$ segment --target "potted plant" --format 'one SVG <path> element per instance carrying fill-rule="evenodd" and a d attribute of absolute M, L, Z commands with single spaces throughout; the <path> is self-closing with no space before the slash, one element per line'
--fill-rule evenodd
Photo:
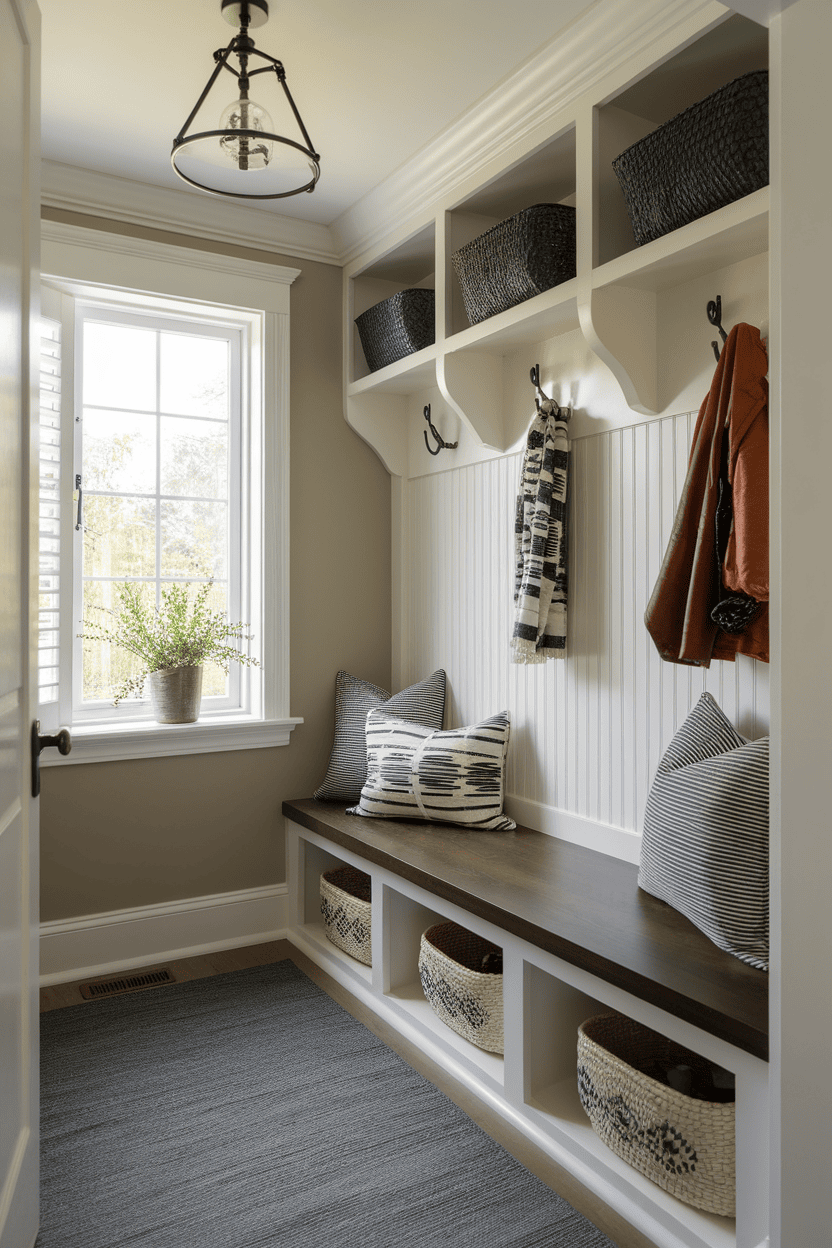
<path fill-rule="evenodd" d="M 110 625 L 83 621 L 84 631 L 79 636 L 91 640 L 111 643 L 129 651 L 140 660 L 140 669 L 121 683 L 114 696 L 114 705 L 131 695 L 141 696 L 147 680 L 154 715 L 158 723 L 190 723 L 198 720 L 201 698 L 203 664 L 208 661 L 218 664 L 227 674 L 232 661 L 248 666 L 259 665 L 257 660 L 244 654 L 234 643 L 251 639 L 252 635 L 242 631 L 249 625 L 229 623 L 225 612 L 211 610 L 207 604 L 214 580 L 210 577 L 199 589 L 191 602 L 186 585 L 172 584 L 161 590 L 161 605 L 149 604 L 138 581 L 117 585 L 118 604 L 115 608 L 95 607 L 113 618 Z"/>

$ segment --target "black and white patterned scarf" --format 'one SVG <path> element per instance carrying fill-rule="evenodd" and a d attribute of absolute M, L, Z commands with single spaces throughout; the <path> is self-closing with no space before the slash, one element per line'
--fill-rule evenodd
<path fill-rule="evenodd" d="M 549 658 L 565 657 L 567 588 L 567 497 L 569 450 L 566 423 L 571 412 L 550 401 L 540 403 L 537 416 L 530 426 L 523 460 L 515 520 L 515 609 L 510 658 L 516 663 L 542 663 Z"/>

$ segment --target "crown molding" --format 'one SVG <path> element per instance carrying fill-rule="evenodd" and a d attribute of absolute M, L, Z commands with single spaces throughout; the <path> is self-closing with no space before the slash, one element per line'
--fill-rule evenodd
<path fill-rule="evenodd" d="M 634 60 L 665 40 L 670 48 L 679 41 L 679 26 L 688 25 L 693 31 L 730 15 L 730 9 L 713 0 L 601 0 L 485 95 L 431 143 L 343 213 L 330 227 L 342 263 L 349 263 L 410 222 L 430 211 L 438 202 L 452 198 L 455 192 L 491 164 L 507 163 L 534 146 L 536 133 L 602 80 L 625 66 L 630 70 Z"/>
<path fill-rule="evenodd" d="M 185 191 L 179 191 L 45 160 L 42 164 L 41 203 L 45 207 L 183 235 L 251 247 L 258 250 L 336 265 L 341 263 L 329 227 Z"/>

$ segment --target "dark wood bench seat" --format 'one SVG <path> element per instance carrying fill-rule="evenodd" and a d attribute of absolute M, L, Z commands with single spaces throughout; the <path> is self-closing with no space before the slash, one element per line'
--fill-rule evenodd
<path fill-rule="evenodd" d="M 585 970 L 757 1057 L 768 1060 L 768 976 L 720 950 L 679 913 L 637 887 L 637 866 L 521 826 L 514 832 L 470 832 L 448 825 L 370 819 L 346 815 L 343 805 L 304 799 L 283 802 L 283 815 L 298 824 L 516 936 Z"/>

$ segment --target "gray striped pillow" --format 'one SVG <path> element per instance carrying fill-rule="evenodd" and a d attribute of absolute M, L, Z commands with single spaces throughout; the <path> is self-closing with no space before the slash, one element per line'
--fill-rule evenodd
<path fill-rule="evenodd" d="M 679 910 L 718 946 L 752 966 L 768 971 L 769 942 L 769 738 L 749 742 L 736 731 L 711 695 L 704 692 L 669 746 L 660 763 L 646 804 L 638 881 L 640 887 Z"/>
<path fill-rule="evenodd" d="M 503 813 L 504 768 L 511 724 L 507 711 L 468 727 L 437 732 L 389 714 L 389 703 L 367 716 L 367 776 L 358 805 L 347 812 L 368 817 L 418 819 L 461 824 L 477 830 L 513 830 L 516 824 Z"/>
<path fill-rule="evenodd" d="M 428 678 L 409 687 L 392 696 L 386 690 L 351 675 L 345 671 L 339 671 L 336 678 L 335 735 L 326 775 L 321 785 L 313 794 L 316 799 L 357 803 L 366 777 L 367 755 L 365 728 L 368 713 L 375 708 L 383 707 L 402 717 L 424 725 L 430 729 L 443 727 L 446 679 L 445 671 L 439 669 Z"/>

